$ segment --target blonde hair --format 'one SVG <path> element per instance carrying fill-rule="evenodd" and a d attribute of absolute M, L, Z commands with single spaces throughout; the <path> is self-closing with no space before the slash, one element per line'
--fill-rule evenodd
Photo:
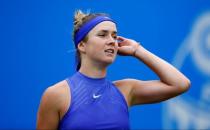
<path fill-rule="evenodd" d="M 86 22 L 89 15 L 89 13 L 84 13 L 80 10 L 77 10 L 74 15 L 74 19 L 73 24 L 74 24 L 73 33 L 73 39 L 75 34 L 77 32 L 82 25 Z"/>

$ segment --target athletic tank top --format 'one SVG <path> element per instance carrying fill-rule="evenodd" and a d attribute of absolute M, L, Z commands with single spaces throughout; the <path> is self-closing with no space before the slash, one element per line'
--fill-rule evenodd
<path fill-rule="evenodd" d="M 68 110 L 62 119 L 59 124 L 59 130 L 80 129 L 120 129 L 122 130 L 129 129 L 129 116 L 128 107 L 125 100 L 123 96 L 116 86 L 105 78 L 91 78 L 77 71 L 74 75 L 66 79 L 69 85 L 71 92 L 71 102 L 70 106 Z"/>

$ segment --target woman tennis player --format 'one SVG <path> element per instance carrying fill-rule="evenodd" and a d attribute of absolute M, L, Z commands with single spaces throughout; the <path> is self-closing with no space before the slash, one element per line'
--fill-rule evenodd
<path fill-rule="evenodd" d="M 79 10 L 75 12 L 74 21 L 74 26 L 73 37 L 75 46 L 77 50 L 77 72 L 70 77 L 46 89 L 42 97 L 37 116 L 37 129 L 59 129 L 63 130 L 72 129 L 129 129 L 129 113 L 128 108 L 135 105 L 155 103 L 163 101 L 179 95 L 185 92 L 190 88 L 190 80 L 174 67 L 165 61 L 144 48 L 143 46 L 134 40 L 126 38 L 121 36 L 117 36 L 117 29 L 115 21 L 105 14 L 90 13 L 86 14 Z M 125 56 L 131 56 L 138 59 L 138 60 L 146 65 L 157 74 L 160 80 L 153 80 L 143 81 L 139 79 L 131 79 L 129 78 L 116 81 L 110 81 L 106 79 L 107 71 L 107 67 L 112 63 L 113 63 L 117 54 Z M 119 72 L 124 70 L 115 70 Z"/>

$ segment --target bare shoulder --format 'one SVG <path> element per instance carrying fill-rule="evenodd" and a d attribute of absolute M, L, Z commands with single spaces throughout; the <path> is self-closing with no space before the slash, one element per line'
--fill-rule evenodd
<path fill-rule="evenodd" d="M 67 83 L 66 80 L 62 80 L 64 81 L 61 81 L 57 83 L 52 86 L 48 87 L 44 92 L 42 97 L 41 104 L 46 109 L 55 109 L 53 110 L 58 111 L 60 117 L 61 116 L 65 113 L 65 112 L 68 107 L 70 98 L 70 94 L 69 90 L 70 91 Z"/>
<path fill-rule="evenodd" d="M 136 80 L 135 79 L 127 78 L 125 79 L 113 81 L 113 84 L 120 90 L 124 97 L 126 101 L 128 106 L 131 106 L 132 95 L 131 94 L 132 88 L 132 84 L 134 84 Z"/>
<path fill-rule="evenodd" d="M 130 78 L 125 78 L 127 79 L 123 79 L 114 81 L 112 82 L 118 87 L 132 86 L 132 84 L 133 84 L 138 80 Z"/>
<path fill-rule="evenodd" d="M 126 79 L 119 80 L 113 81 L 113 82 L 118 89 L 125 91 L 129 91 L 130 92 L 133 86 L 138 82 L 142 82 L 142 80 L 139 80 L 130 78 L 126 78 Z"/>
<path fill-rule="evenodd" d="M 68 89 L 69 91 L 68 85 L 65 80 L 62 81 L 54 85 L 47 88 L 44 92 L 42 96 L 42 97 L 37 115 L 37 129 L 57 129 L 58 127 L 59 121 L 63 116 L 68 107 L 68 103 L 70 98 Z"/>
<path fill-rule="evenodd" d="M 48 98 L 49 100 L 47 101 L 52 101 L 49 99 L 52 99 L 54 103 L 57 103 L 55 104 L 59 103 L 59 100 L 62 100 L 63 97 L 65 97 L 69 89 L 68 86 L 67 82 L 64 80 L 62 81 L 61 81 L 57 83 L 52 86 L 48 87 L 45 91 L 43 95 L 43 98 Z M 56 101 L 58 102 L 55 102 Z"/>

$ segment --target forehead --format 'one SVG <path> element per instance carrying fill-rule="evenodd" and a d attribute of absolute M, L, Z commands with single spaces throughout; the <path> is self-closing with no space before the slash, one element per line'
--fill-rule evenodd
<path fill-rule="evenodd" d="M 92 32 L 97 32 L 102 30 L 106 30 L 110 32 L 117 32 L 116 24 L 110 21 L 106 21 L 102 22 L 95 26 L 91 31 Z"/>

